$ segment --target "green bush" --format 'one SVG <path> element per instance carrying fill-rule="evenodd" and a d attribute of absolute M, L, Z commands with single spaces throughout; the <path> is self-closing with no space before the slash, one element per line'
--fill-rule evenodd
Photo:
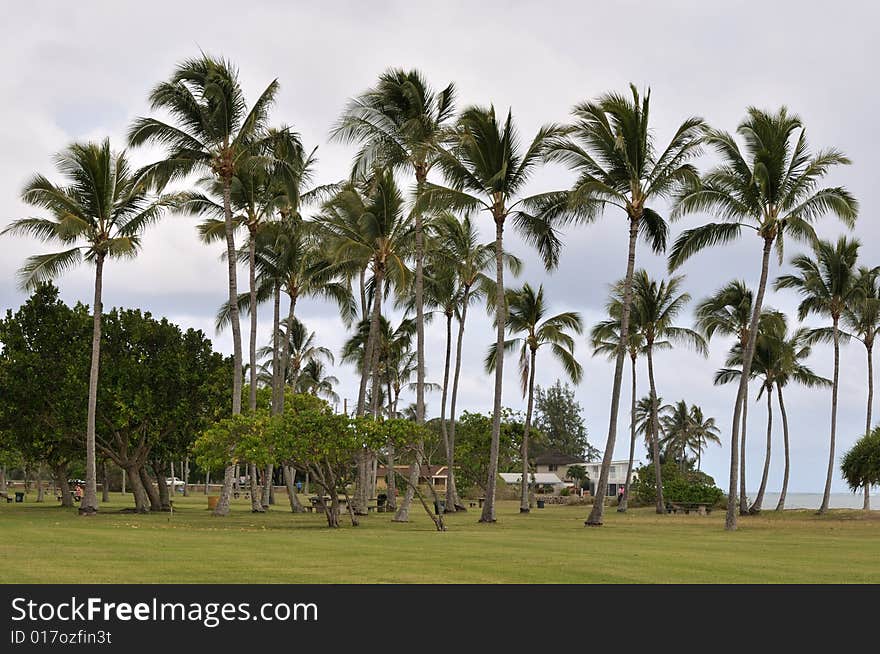
<path fill-rule="evenodd" d="M 567 488 L 563 488 L 560 493 L 561 496 L 566 496 L 566 497 L 570 495 L 570 489 L 566 487 Z"/>
<path fill-rule="evenodd" d="M 713 478 L 703 472 L 690 469 L 682 471 L 677 462 L 669 461 L 661 467 L 664 497 L 665 501 L 704 503 L 715 505 L 721 500 L 724 494 L 722 490 L 716 486 Z M 650 464 L 636 470 L 637 478 L 631 485 L 631 495 L 638 504 L 652 504 L 656 502 L 656 492 L 654 466 Z"/>

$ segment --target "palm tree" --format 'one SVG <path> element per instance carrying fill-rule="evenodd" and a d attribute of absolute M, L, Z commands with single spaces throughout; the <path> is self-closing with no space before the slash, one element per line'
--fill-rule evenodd
<path fill-rule="evenodd" d="M 21 197 L 27 204 L 48 211 L 50 218 L 32 217 L 14 220 L 2 233 L 28 235 L 45 242 L 54 242 L 67 247 L 63 251 L 29 257 L 19 273 L 21 288 L 29 290 L 44 281 L 52 279 L 85 260 L 95 265 L 93 324 L 86 435 L 86 486 L 79 510 L 80 515 L 94 515 L 98 509 L 95 449 L 96 413 L 100 352 L 103 272 L 105 260 L 115 258 L 132 258 L 137 255 L 143 230 L 158 219 L 172 200 L 166 196 L 151 198 L 143 171 L 132 171 L 125 152 L 112 152 L 108 139 L 100 143 L 74 143 L 56 156 L 56 166 L 68 183 L 61 187 L 38 173 L 25 186 Z"/>
<path fill-rule="evenodd" d="M 620 337 L 623 296 L 623 280 L 612 286 L 612 295 L 606 306 L 609 318 L 598 323 L 591 331 L 590 337 L 594 356 L 602 354 L 612 361 L 616 360 L 617 353 L 621 345 Z M 629 487 L 632 474 L 637 428 L 636 424 L 637 392 L 637 359 L 640 354 L 645 354 L 645 339 L 639 325 L 634 324 L 632 312 L 630 314 L 630 325 L 626 348 L 631 364 L 631 395 L 630 444 L 627 475 L 623 495 L 618 504 L 617 512 L 625 512 L 628 507 Z M 655 343 L 655 350 L 668 344 Z"/>
<path fill-rule="evenodd" d="M 333 387 L 340 382 L 335 376 L 327 374 L 324 362 L 317 358 L 309 358 L 303 367 L 298 377 L 296 389 L 297 393 L 311 394 L 333 403 L 338 403 L 339 397 Z"/>
<path fill-rule="evenodd" d="M 436 162 L 437 149 L 448 133 L 448 125 L 454 117 L 454 85 L 450 84 L 438 93 L 429 86 L 421 73 L 416 70 L 389 69 L 381 75 L 377 85 L 350 101 L 332 133 L 333 138 L 346 142 L 357 142 L 362 146 L 355 158 L 353 177 L 363 176 L 377 166 L 394 170 L 405 167 L 413 169 L 416 180 L 416 199 L 420 196 L 425 186 L 429 172 Z M 417 343 L 417 358 L 416 423 L 424 425 L 425 413 L 424 313 L 423 296 L 424 237 L 422 211 L 414 210 L 415 270 L 414 292 L 416 309 Z M 408 489 L 404 503 L 405 511 L 397 517 L 404 522 L 412 496 Z"/>
<path fill-rule="evenodd" d="M 462 360 L 462 348 L 468 309 L 471 304 L 481 299 L 490 292 L 491 281 L 486 274 L 495 261 L 495 243 L 480 243 L 478 231 L 474 222 L 466 215 L 460 219 L 449 213 L 442 213 L 436 220 L 437 237 L 442 243 L 442 249 L 450 262 L 455 266 L 459 285 L 458 326 L 455 361 L 450 402 L 450 417 L 447 437 L 448 443 L 446 506 L 447 513 L 466 509 L 460 505 L 455 481 L 454 464 L 457 396 Z M 518 277 L 522 264 L 518 258 L 508 253 L 502 253 L 507 270 Z"/>
<path fill-rule="evenodd" d="M 546 126 L 540 129 L 527 148 L 523 150 L 517 137 L 510 110 L 502 123 L 498 122 L 494 107 L 474 107 L 466 108 L 459 119 L 451 149 L 439 151 L 436 159 L 447 179 L 448 187 L 426 183 L 420 199 L 422 207 L 456 210 L 467 216 L 484 211 L 489 212 L 495 224 L 495 293 L 497 333 L 496 348 L 503 349 L 505 327 L 504 294 L 504 226 L 509 219 L 524 238 L 538 249 L 548 270 L 556 265 L 561 244 L 552 224 L 553 219 L 565 211 L 556 192 L 524 197 L 520 195 L 534 170 L 542 163 L 545 148 L 551 138 L 559 135 L 560 131 L 556 126 Z M 503 356 L 496 365 L 493 410 L 493 423 L 485 501 L 480 522 L 495 522 L 495 490 L 498 464 L 502 401 Z"/>
<path fill-rule="evenodd" d="M 719 130 L 710 130 L 706 138 L 721 157 L 721 163 L 698 180 L 692 180 L 676 198 L 673 219 L 691 212 L 714 211 L 722 221 L 684 231 L 676 241 L 668 261 L 670 271 L 677 269 L 689 258 L 706 247 L 731 242 L 740 236 L 744 228 L 753 229 L 762 240 L 763 248 L 760 279 L 753 304 L 740 381 L 731 428 L 731 458 L 726 529 L 736 530 L 737 518 L 738 440 L 742 414 L 769 271 L 770 252 L 775 244 L 781 257 L 785 236 L 807 241 L 816 239 L 812 223 L 829 213 L 836 215 L 848 226 L 853 226 L 859 204 L 844 187 L 819 187 L 820 182 L 833 166 L 848 164 L 849 160 L 837 149 L 829 149 L 810 154 L 801 120 L 783 107 L 773 114 L 751 107 L 736 130 L 745 143 L 742 150 L 733 135 Z"/>
<path fill-rule="evenodd" d="M 681 470 L 685 470 L 688 462 L 687 455 L 692 444 L 693 432 L 693 423 L 691 409 L 684 400 L 680 400 L 669 407 L 669 411 L 660 421 L 663 427 L 663 435 L 659 440 L 664 449 L 664 459 L 669 460 L 677 460 Z"/>
<path fill-rule="evenodd" d="M 565 137 L 556 140 L 550 152 L 550 159 L 567 164 L 579 175 L 569 195 L 572 206 L 576 207 L 580 218 L 589 220 L 609 206 L 618 208 L 626 214 L 629 230 L 627 267 L 624 279 L 620 337 L 622 342 L 627 342 L 630 328 L 630 312 L 638 235 L 643 234 L 657 253 L 665 250 L 667 229 L 665 221 L 649 204 L 669 196 L 683 180 L 697 175 L 689 160 L 697 155 L 704 126 L 702 119 L 693 116 L 681 123 L 667 146 L 658 154 L 649 122 L 650 88 L 642 98 L 634 85 L 630 85 L 631 97 L 616 93 L 605 94 L 596 100 L 577 105 L 573 111 L 575 122 Z M 598 497 L 604 496 L 615 444 L 625 351 L 622 347 L 617 353 L 607 440 L 596 490 Z M 602 525 L 605 503 L 596 502 L 585 524 L 593 526 Z"/>
<path fill-rule="evenodd" d="M 231 193 L 235 171 L 249 158 L 264 154 L 269 145 L 276 137 L 267 132 L 268 113 L 279 87 L 277 80 L 272 81 L 249 110 L 234 67 L 230 62 L 203 54 L 199 57 L 181 62 L 167 81 L 161 82 L 151 91 L 150 98 L 152 110 L 165 110 L 174 118 L 174 125 L 155 118 L 143 117 L 136 119 L 129 130 L 128 138 L 130 145 L 156 144 L 167 148 L 166 158 L 150 166 L 150 173 L 158 185 L 199 172 L 208 173 L 216 177 L 221 186 L 227 261 L 230 316 L 233 338 L 233 369 L 232 414 L 239 414 L 241 410 L 242 378 L 242 351 L 238 304 L 237 263 Z M 226 466 L 222 493 L 214 514 L 227 516 L 235 466 Z"/>
<path fill-rule="evenodd" d="M 371 395 L 371 416 L 378 419 L 381 377 L 380 373 L 381 349 L 379 345 L 382 300 L 391 283 L 405 289 L 410 272 L 405 263 L 406 258 L 411 254 L 413 233 L 411 216 L 404 212 L 403 199 L 390 169 L 376 170 L 374 176 L 358 185 L 348 183 L 331 199 L 326 202 L 319 218 L 321 228 L 325 235 L 325 247 L 330 263 L 328 270 L 346 274 L 369 267 L 372 277 L 372 306 L 368 336 L 364 350 L 356 414 L 360 418 L 366 413 L 367 383 L 372 378 Z M 368 480 L 366 455 L 360 461 L 357 491 L 358 510 L 366 511 Z"/>
<path fill-rule="evenodd" d="M 880 331 L 880 288 L 878 288 L 878 275 L 880 275 L 880 268 L 859 267 L 857 283 L 863 290 L 859 297 L 854 299 L 844 310 L 842 318 L 847 333 L 841 332 L 842 336 L 854 338 L 862 343 L 866 347 L 867 363 L 867 387 L 868 391 L 865 434 L 871 433 L 873 396 L 873 348 L 875 337 Z M 864 497 L 863 510 L 870 510 L 870 484 L 863 488 Z"/>
<path fill-rule="evenodd" d="M 735 338 L 738 345 L 744 351 L 748 343 L 753 301 L 753 293 L 744 280 L 733 280 L 697 305 L 696 309 L 697 327 L 705 336 L 708 342 L 716 334 Z M 740 480 L 739 509 L 740 515 L 746 515 L 748 511 L 746 492 L 746 460 L 745 455 L 747 427 L 748 386 L 746 386 L 742 410 L 742 427 L 739 460 L 740 465 L 739 476 Z"/>
<path fill-rule="evenodd" d="M 504 340 L 503 349 L 505 353 L 520 348 L 519 363 L 522 395 L 528 398 L 521 450 L 522 462 L 520 513 L 529 513 L 529 463 L 528 450 L 533 408 L 535 367 L 537 351 L 546 344 L 573 383 L 580 383 L 583 373 L 582 367 L 574 357 L 574 339 L 569 332 L 580 334 L 583 328 L 581 317 L 577 312 L 564 312 L 547 318 L 543 285 L 539 286 L 536 292 L 527 282 L 521 289 L 511 290 L 506 293 L 507 332 L 523 336 Z M 487 371 L 492 372 L 499 360 L 497 345 L 493 344 L 490 348 L 486 360 Z"/>
<path fill-rule="evenodd" d="M 803 299 L 798 308 L 800 320 L 813 313 L 830 317 L 832 321 L 832 338 L 834 349 L 834 366 L 832 394 L 830 449 L 829 462 L 823 499 L 818 512 L 822 514 L 827 512 L 834 466 L 834 456 L 836 435 L 837 401 L 839 381 L 839 322 L 848 304 L 863 298 L 865 290 L 858 282 L 856 266 L 860 244 L 858 240 L 841 236 L 836 244 L 820 239 L 813 245 L 813 256 L 801 255 L 794 257 L 791 262 L 798 274 L 780 276 L 775 283 L 775 289 L 791 288 L 798 290 Z"/>
<path fill-rule="evenodd" d="M 689 447 L 695 455 L 697 464 L 697 470 L 700 470 L 702 453 L 707 447 L 710 442 L 721 446 L 720 431 L 713 417 L 705 418 L 701 407 L 692 404 L 690 411 L 691 419 L 690 441 Z"/>
<path fill-rule="evenodd" d="M 653 398 L 651 426 L 652 450 L 654 462 L 657 487 L 656 500 L 656 511 L 661 514 L 666 512 L 663 500 L 659 448 L 659 421 L 657 413 L 658 404 L 654 374 L 653 352 L 655 341 L 665 341 L 687 345 L 694 348 L 699 354 L 708 355 L 705 341 L 701 335 L 692 329 L 676 326 L 674 322 L 691 298 L 689 294 L 679 292 L 684 278 L 680 275 L 659 282 L 650 278 L 645 270 L 641 269 L 634 274 L 632 293 L 632 311 L 635 317 L 635 322 L 640 325 L 644 332 L 650 391 L 650 397 Z"/>
<path fill-rule="evenodd" d="M 654 408 L 656 404 L 656 413 L 658 417 L 658 426 L 661 434 L 664 433 L 665 426 L 664 419 L 672 409 L 672 405 L 664 404 L 661 396 L 652 401 L 651 395 L 645 395 L 636 402 L 634 413 L 635 433 L 643 439 L 648 460 L 654 463 L 653 440 L 653 422 Z M 661 461 L 665 461 L 665 453 L 659 452 Z"/>

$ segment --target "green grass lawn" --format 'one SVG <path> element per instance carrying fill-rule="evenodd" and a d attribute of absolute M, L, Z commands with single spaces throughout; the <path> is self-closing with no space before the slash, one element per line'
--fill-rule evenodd
<path fill-rule="evenodd" d="M 0 504 L 1 565 L 0 583 L 443 583 L 558 583 L 615 582 L 699 583 L 786 582 L 791 583 L 880 582 L 880 514 L 836 509 L 822 518 L 809 511 L 768 512 L 756 517 L 741 518 L 739 530 L 730 534 L 723 529 L 723 511 L 708 515 L 655 515 L 652 509 L 637 509 L 621 515 L 610 507 L 603 528 L 584 528 L 587 507 L 552 506 L 519 516 L 516 502 L 501 502 L 497 524 L 477 524 L 478 510 L 448 517 L 449 531 L 438 534 L 420 506 L 414 508 L 410 524 L 391 523 L 391 514 L 370 514 L 354 529 L 344 520 L 340 529 L 328 530 L 322 514 L 291 515 L 281 503 L 264 515 L 252 515 L 245 500 L 236 500 L 229 518 L 212 518 L 204 495 L 177 499 L 175 514 L 134 515 L 117 512 L 131 501 L 116 493 L 97 517 L 83 518 L 52 503 Z"/>

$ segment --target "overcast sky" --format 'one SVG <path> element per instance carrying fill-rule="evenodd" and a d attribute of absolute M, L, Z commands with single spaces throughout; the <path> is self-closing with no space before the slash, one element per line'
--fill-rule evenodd
<path fill-rule="evenodd" d="M 853 165 L 835 172 L 830 182 L 847 185 L 862 204 L 856 235 L 862 240 L 862 263 L 880 265 L 874 214 L 878 203 L 875 63 L 880 59 L 875 32 L 879 11 L 868 3 L 839 3 L 829 12 L 827 3 L 732 1 L 721 4 L 702 2 L 443 2 L 168 2 L 155 0 L 148 5 L 112 2 L 20 3 L 4 7 L 6 29 L 0 47 L 0 224 L 31 213 L 18 198 L 23 182 L 36 170 L 55 178 L 51 155 L 73 140 L 110 138 L 121 149 L 129 121 L 146 113 L 149 88 L 169 75 L 177 62 L 205 50 L 236 62 L 249 102 L 276 76 L 282 85 L 272 122 L 293 124 L 308 146 L 319 146 L 318 182 L 336 181 L 346 175 L 354 148 L 328 143 L 328 132 L 349 98 L 371 85 L 386 67 L 419 68 L 436 88 L 456 82 L 459 106 L 494 103 L 501 111 L 511 107 L 522 139 L 530 139 L 542 123 L 566 120 L 572 105 L 610 90 L 625 91 L 629 82 L 652 89 L 653 134 L 662 148 L 681 119 L 696 113 L 716 127 L 733 130 L 749 105 L 776 110 L 782 103 L 802 115 L 812 147 L 837 146 L 851 157 Z M 199 244 L 193 219 L 171 216 L 147 233 L 142 254 L 134 261 L 113 261 L 105 268 L 105 306 L 141 307 L 185 326 L 203 329 L 221 351 L 232 351 L 229 334 L 214 334 L 213 315 L 226 294 L 226 276 L 219 249 Z M 508 246 L 527 261 L 520 281 L 544 284 L 552 311 L 578 310 L 589 327 L 601 318 L 607 286 L 625 272 L 626 232 L 623 216 L 610 210 L 596 225 L 568 229 L 560 267 L 549 276 L 535 256 L 511 234 Z M 680 349 L 656 356 L 657 391 L 667 403 L 683 398 L 717 419 L 727 444 L 735 388 L 712 386 L 712 374 L 723 362 L 729 342 L 713 340 L 708 360 Z M 791 491 L 820 492 L 824 485 L 830 428 L 830 392 L 786 388 L 792 447 Z M 685 286 L 697 301 L 734 277 L 756 284 L 760 267 L 760 244 L 747 237 L 741 244 L 700 254 L 684 266 Z M 858 343 L 842 348 L 837 460 L 863 428 L 866 398 L 864 349 Z M 577 390 L 593 444 L 602 449 L 607 432 L 612 365 L 591 355 L 584 337 L 576 348 L 586 376 Z M 464 409 L 490 411 L 492 386 L 480 365 L 494 332 L 479 306 L 470 313 L 462 381 Z M 16 288 L 14 273 L 28 254 L 46 251 L 45 245 L 6 236 L 0 243 L 0 308 L 18 307 L 26 296 Z M 332 306 L 302 301 L 298 315 L 336 353 L 346 335 Z M 762 402 L 749 408 L 748 489 L 757 489 L 763 457 L 767 412 Z M 66 302 L 91 302 L 93 269 L 84 267 L 57 280 Z M 442 382 L 443 328 L 439 323 L 427 328 L 428 380 Z M 702 466 L 725 488 L 730 449 L 728 444 L 707 451 Z M 530 191 L 567 187 L 573 177 L 563 168 L 550 166 L 536 176 Z M 626 379 L 615 458 L 627 457 L 629 384 Z M 782 474 L 782 434 L 774 432 L 769 490 L 779 490 Z M 521 409 L 514 358 L 506 367 L 505 405 Z M 354 401 L 358 390 L 352 370 L 337 368 L 340 395 Z M 767 304 L 794 314 L 798 299 L 792 292 L 768 293 Z M 817 348 L 810 363 L 818 373 L 831 376 L 833 357 L 829 348 Z M 640 248 L 637 264 L 657 276 L 665 275 L 664 261 Z M 551 385 L 561 371 L 545 356 L 538 361 L 537 383 Z M 823 237 L 837 236 L 843 228 L 830 217 L 817 227 Z M 270 306 L 260 315 L 260 343 L 269 338 Z M 672 226 L 672 235 L 708 219 L 697 215 Z M 157 153 L 143 150 L 132 155 L 138 163 L 148 163 Z M 439 394 L 429 396 L 429 415 L 439 414 Z M 835 467 L 834 491 L 847 490 Z M 648 392 L 643 365 L 639 395 Z M 789 243 L 786 261 L 799 249 Z M 773 262 L 772 277 L 782 270 Z"/>

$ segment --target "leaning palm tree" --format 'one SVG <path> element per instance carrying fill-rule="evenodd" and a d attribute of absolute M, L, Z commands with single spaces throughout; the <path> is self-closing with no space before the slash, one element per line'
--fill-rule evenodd
<path fill-rule="evenodd" d="M 832 318 L 832 340 L 834 348 L 834 366 L 832 395 L 830 445 L 829 462 L 822 502 L 818 511 L 821 515 L 827 511 L 834 468 L 839 376 L 839 330 L 840 320 L 848 304 L 860 300 L 866 291 L 858 282 L 857 261 L 860 244 L 858 240 L 841 236 L 835 244 L 824 240 L 819 240 L 813 245 L 813 256 L 800 255 L 793 258 L 791 264 L 797 270 L 797 274 L 780 276 L 775 283 L 775 289 L 791 288 L 798 291 L 803 298 L 797 311 L 801 320 L 813 313 Z"/>
<path fill-rule="evenodd" d="M 626 512 L 628 505 L 629 489 L 633 466 L 635 445 L 637 433 L 636 420 L 637 386 L 637 357 L 645 353 L 645 339 L 640 327 L 634 323 L 632 313 L 630 313 L 629 335 L 625 346 L 631 365 L 630 445 L 626 481 L 623 495 L 618 504 L 617 512 Z M 590 332 L 591 344 L 593 348 L 593 356 L 602 354 L 612 361 L 616 360 L 617 354 L 621 346 L 621 322 L 623 295 L 623 285 L 622 281 L 613 286 L 611 297 L 606 307 L 610 317 L 598 323 Z M 655 349 L 669 345 L 655 343 Z"/>
<path fill-rule="evenodd" d="M 158 220 L 171 201 L 167 196 L 151 198 L 143 171 L 132 171 L 125 153 L 111 151 L 109 139 L 99 143 L 73 144 L 56 156 L 56 167 L 68 181 L 61 187 L 42 175 L 35 175 L 25 186 L 21 197 L 27 204 L 48 211 L 50 218 L 32 217 L 14 220 L 2 233 L 29 235 L 45 242 L 54 242 L 68 248 L 59 252 L 29 257 L 19 273 L 22 288 L 28 289 L 56 277 L 85 260 L 95 265 L 93 325 L 86 433 L 86 486 L 79 510 L 80 515 L 94 515 L 98 509 L 95 450 L 96 414 L 101 334 L 102 292 L 104 265 L 108 258 L 133 258 L 138 253 L 141 235 L 145 227 Z"/>
<path fill-rule="evenodd" d="M 454 116 L 454 85 L 450 84 L 440 92 L 434 92 L 418 70 L 389 69 L 381 75 L 377 85 L 350 101 L 331 136 L 341 141 L 358 143 L 362 146 L 355 158 L 353 178 L 361 177 L 377 166 L 391 169 L 412 168 L 416 179 L 416 199 L 420 196 L 426 184 L 429 172 L 436 162 L 438 147 L 447 135 L 448 127 Z M 416 306 L 417 358 L 416 422 L 424 425 L 425 413 L 424 313 L 423 301 L 424 231 L 421 211 L 417 210 L 413 212 L 414 221 L 415 263 L 414 297 Z M 404 503 L 407 509 L 412 496 L 408 491 Z"/>
<path fill-rule="evenodd" d="M 698 154 L 704 124 L 701 118 L 692 117 L 681 123 L 667 146 L 658 153 L 649 125 L 650 89 L 641 97 L 635 86 L 630 85 L 631 97 L 615 93 L 606 94 L 596 100 L 577 105 L 573 111 L 575 122 L 564 138 L 557 139 L 550 152 L 550 159 L 565 163 L 579 175 L 568 197 L 583 219 L 592 218 L 607 207 L 616 207 L 626 215 L 629 232 L 627 267 L 624 281 L 620 336 L 622 342 L 627 342 L 630 326 L 630 310 L 638 234 L 647 238 L 655 252 L 665 251 L 667 229 L 664 219 L 649 205 L 670 195 L 683 180 L 697 176 L 689 161 Z M 613 457 L 625 354 L 622 347 L 617 354 L 612 392 L 608 434 L 596 492 L 601 498 L 606 492 L 609 469 Z M 602 525 L 604 502 L 595 502 L 586 525 Z"/>
<path fill-rule="evenodd" d="M 859 267 L 857 283 L 864 291 L 845 308 L 842 317 L 843 323 L 846 330 L 845 337 L 852 337 L 859 341 L 865 346 L 867 358 L 867 405 L 865 434 L 870 433 L 872 422 L 873 388 L 873 347 L 875 338 L 880 331 L 880 288 L 878 288 L 878 275 L 880 275 L 880 268 Z M 865 485 L 863 492 L 864 496 L 863 510 L 870 510 L 870 485 Z"/>
<path fill-rule="evenodd" d="M 521 194 L 531 175 L 542 162 L 544 151 L 550 139 L 560 134 L 560 129 L 553 125 L 542 127 L 524 151 L 517 136 L 510 110 L 503 122 L 498 122 L 494 107 L 474 107 L 466 108 L 460 118 L 450 148 L 439 153 L 437 161 L 446 178 L 448 186 L 426 183 L 419 200 L 423 207 L 454 210 L 466 215 L 484 211 L 490 214 L 495 224 L 495 294 L 497 331 L 496 348 L 503 349 L 505 327 L 504 294 L 504 256 L 503 237 L 505 225 L 510 219 L 523 238 L 538 249 L 548 270 L 556 266 L 561 245 L 552 221 L 566 210 L 560 201 L 560 192 L 551 192 L 525 197 Z M 499 358 L 496 366 L 493 411 L 493 422 L 485 500 L 480 522 L 495 522 L 495 493 L 498 464 L 502 406 L 503 358 Z"/>
<path fill-rule="evenodd" d="M 748 343 L 753 301 L 753 292 L 743 280 L 733 280 L 697 305 L 696 310 L 697 327 L 705 336 L 708 342 L 716 334 L 735 338 L 739 347 L 744 351 Z M 739 476 L 740 483 L 739 504 L 740 515 L 746 515 L 748 511 L 746 492 L 746 442 L 747 428 L 748 386 L 746 386 L 742 410 L 742 427 L 739 458 L 740 465 Z"/>
<path fill-rule="evenodd" d="M 737 129 L 744 142 L 742 150 L 733 135 L 719 130 L 710 130 L 706 139 L 721 157 L 721 163 L 698 180 L 692 180 L 676 198 L 673 219 L 688 213 L 707 211 L 715 212 L 722 221 L 684 231 L 676 241 L 668 261 L 670 270 L 675 270 L 689 258 L 706 247 L 731 242 L 740 236 L 744 228 L 753 229 L 761 239 L 763 247 L 760 279 L 757 287 L 743 360 L 743 370 L 735 404 L 731 430 L 731 459 L 726 530 L 737 529 L 738 442 L 742 413 L 769 271 L 770 254 L 775 245 L 781 257 L 785 237 L 811 242 L 816 238 L 812 223 L 829 213 L 837 216 L 848 226 L 852 226 L 857 216 L 858 202 L 844 187 L 819 187 L 822 180 L 833 167 L 850 162 L 839 150 L 829 149 L 810 154 L 801 120 L 784 107 L 772 114 L 752 107 Z"/>
<path fill-rule="evenodd" d="M 481 243 L 476 225 L 468 215 L 459 219 L 451 213 L 443 213 L 435 222 L 437 237 L 446 256 L 455 266 L 458 280 L 460 299 L 457 313 L 458 325 L 455 360 L 450 401 L 450 415 L 448 433 L 448 471 L 446 495 L 446 512 L 465 510 L 459 501 L 455 479 L 454 466 L 457 397 L 462 360 L 463 339 L 469 306 L 489 294 L 492 285 L 487 273 L 495 262 L 495 243 Z M 503 262 L 514 276 L 518 276 L 522 265 L 518 258 L 508 253 L 503 253 Z"/>
<path fill-rule="evenodd" d="M 575 312 L 564 312 L 547 318 L 543 285 L 539 286 L 536 292 L 527 282 L 521 289 L 511 290 L 506 293 L 507 331 L 511 334 L 523 334 L 503 341 L 503 353 L 520 349 L 519 363 L 522 395 L 528 399 L 521 450 L 522 466 L 520 505 L 520 513 L 530 512 L 529 491 L 529 461 L 528 450 L 534 399 L 535 364 L 538 350 L 546 344 L 573 383 L 580 383 L 584 371 L 574 356 L 574 339 L 570 333 L 581 334 L 583 327 L 581 316 Z M 499 357 L 496 343 L 490 347 L 486 360 L 486 369 L 490 372 L 496 367 Z"/>
<path fill-rule="evenodd" d="M 212 174 L 221 185 L 229 292 L 228 298 L 233 339 L 233 357 L 232 414 L 241 412 L 242 376 L 242 349 L 238 305 L 237 263 L 231 191 L 236 168 L 249 158 L 265 154 L 274 137 L 267 130 L 268 111 L 273 103 L 279 86 L 277 80 L 272 81 L 249 110 L 234 67 L 230 62 L 203 54 L 197 58 L 186 60 L 179 64 L 168 80 L 158 84 L 149 94 L 152 110 L 165 110 L 173 119 L 174 123 L 166 123 L 156 118 L 144 117 L 136 119 L 129 130 L 128 138 L 130 145 L 156 144 L 167 148 L 166 158 L 150 166 L 151 175 L 158 185 L 199 172 Z M 223 489 L 214 514 L 227 516 L 235 466 L 228 465 L 225 472 Z"/>
<path fill-rule="evenodd" d="M 704 356 L 708 355 L 705 341 L 700 334 L 689 328 L 676 326 L 674 322 L 691 298 L 690 294 L 680 292 L 684 277 L 676 276 L 659 282 L 650 278 L 644 269 L 635 272 L 633 281 L 632 298 L 632 310 L 635 322 L 640 325 L 644 333 L 650 392 L 650 397 L 655 400 L 652 404 L 653 415 L 650 423 L 653 455 L 657 487 L 656 500 L 656 511 L 661 514 L 666 512 L 663 499 L 659 449 L 659 419 L 657 413 L 657 397 L 655 380 L 653 355 L 655 342 L 660 341 L 683 344 L 691 347 Z"/>

